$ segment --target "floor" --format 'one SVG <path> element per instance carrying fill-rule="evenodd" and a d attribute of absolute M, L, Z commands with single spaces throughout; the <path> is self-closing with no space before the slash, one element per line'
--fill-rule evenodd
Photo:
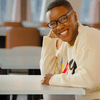
<path fill-rule="evenodd" d="M 27 100 L 27 95 L 18 95 L 17 98 L 17 100 Z M 12 100 L 12 95 L 10 95 L 10 100 Z"/>
<path fill-rule="evenodd" d="M 26 95 L 22 94 L 24 95 L 17 95 L 17 100 L 27 100 L 27 95 Z M 44 99 L 40 99 L 38 98 L 42 98 L 42 94 L 41 96 L 37 95 L 37 97 L 36 95 L 34 99 L 37 100 L 42 100 Z M 12 100 L 12 95 L 10 95 L 10 100 Z"/>

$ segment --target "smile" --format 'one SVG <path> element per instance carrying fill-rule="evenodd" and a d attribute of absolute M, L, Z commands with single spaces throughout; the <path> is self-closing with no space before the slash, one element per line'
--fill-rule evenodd
<path fill-rule="evenodd" d="M 66 36 L 68 31 L 67 29 L 66 31 L 65 31 L 59 34 L 62 36 Z"/>

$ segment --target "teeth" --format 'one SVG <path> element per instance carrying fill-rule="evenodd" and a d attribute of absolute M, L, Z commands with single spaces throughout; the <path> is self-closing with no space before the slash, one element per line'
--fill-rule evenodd
<path fill-rule="evenodd" d="M 62 35 L 67 33 L 67 31 L 63 31 L 65 32 L 59 33 Z"/>

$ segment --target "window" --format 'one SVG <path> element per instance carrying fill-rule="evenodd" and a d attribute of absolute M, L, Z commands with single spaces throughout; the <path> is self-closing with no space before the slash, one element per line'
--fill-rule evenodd
<path fill-rule="evenodd" d="M 7 15 L 6 17 L 7 13 L 7 0 L 0 0 L 0 24 L 2 21 L 6 21 L 7 19 Z"/>
<path fill-rule="evenodd" d="M 0 0 L 0 24 L 4 21 L 11 21 L 12 16 L 13 4 L 14 0 Z M 40 21 L 40 16 L 42 5 L 42 1 L 44 0 L 30 0 L 31 6 L 32 20 L 33 21 L 41 22 Z"/>
<path fill-rule="evenodd" d="M 12 14 L 13 2 L 15 0 L 0 0 L 0 24 L 4 21 L 11 21 Z"/>
<path fill-rule="evenodd" d="M 42 1 L 44 0 L 30 0 L 31 6 L 32 17 L 32 21 L 35 21 L 40 22 L 40 16 L 42 5 Z"/>
<path fill-rule="evenodd" d="M 80 23 L 89 25 L 88 19 L 89 11 L 90 4 L 92 0 L 82 0 L 81 8 L 80 12 L 80 16 L 79 19 Z"/>

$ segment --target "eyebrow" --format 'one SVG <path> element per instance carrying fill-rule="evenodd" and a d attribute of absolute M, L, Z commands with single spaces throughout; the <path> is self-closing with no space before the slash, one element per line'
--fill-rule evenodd
<path fill-rule="evenodd" d="M 60 16 L 57 20 L 53 20 L 49 22 L 48 23 L 56 21 L 61 17 L 67 15 L 67 16 L 72 12 L 75 10 L 72 10 L 70 11 L 66 14 Z"/>
<path fill-rule="evenodd" d="M 48 23 L 56 21 L 61 17 L 66 15 L 68 14 L 63 14 L 65 15 L 61 15 L 57 20 L 53 20 L 49 22 Z"/>
<path fill-rule="evenodd" d="M 75 10 L 72 10 L 70 11 L 66 14 L 63 15 L 58 18 L 58 19 L 63 16 L 67 15 L 67 16 L 72 12 Z"/>

